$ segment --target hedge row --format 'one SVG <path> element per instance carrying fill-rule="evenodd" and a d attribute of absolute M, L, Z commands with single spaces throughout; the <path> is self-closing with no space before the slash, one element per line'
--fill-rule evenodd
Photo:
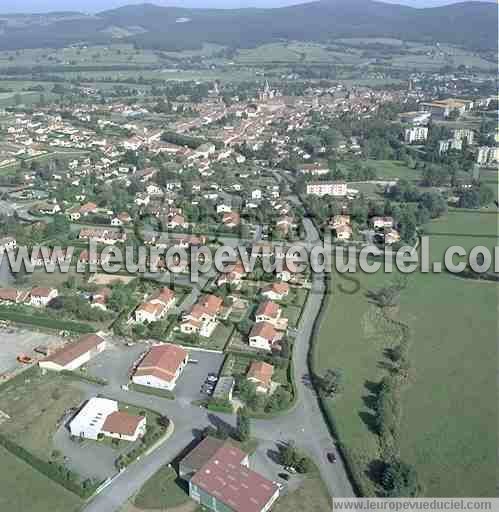
<path fill-rule="evenodd" d="M 60 374 L 69 378 L 103 386 L 107 385 L 109 383 L 106 379 L 90 375 L 84 374 L 80 372 L 67 370 L 61 370 Z"/>
<path fill-rule="evenodd" d="M 10 310 L 0 309 L 0 320 L 12 321 L 12 322 L 30 325 L 57 330 L 65 330 L 82 334 L 93 333 L 97 330 L 93 326 L 82 323 L 69 321 L 59 320 L 46 316 L 28 314 Z"/>
<path fill-rule="evenodd" d="M 129 386 L 130 389 L 137 392 L 145 394 L 152 395 L 171 400 L 175 399 L 174 393 L 170 391 L 165 389 L 161 389 L 140 385 L 132 382 Z"/>
<path fill-rule="evenodd" d="M 83 499 L 87 499 L 93 495 L 102 482 L 93 482 L 89 479 L 81 481 L 77 475 L 63 465 L 58 463 L 45 461 L 35 456 L 20 446 L 10 440 L 4 436 L 0 434 L 0 444 L 11 453 L 21 459 L 33 468 L 78 496 Z"/>

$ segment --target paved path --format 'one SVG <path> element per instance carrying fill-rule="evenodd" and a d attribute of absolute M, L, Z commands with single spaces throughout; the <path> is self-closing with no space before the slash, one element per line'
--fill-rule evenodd
<path fill-rule="evenodd" d="M 325 289 L 324 275 L 314 273 L 312 288 L 298 327 L 293 356 L 293 361 L 298 398 L 295 408 L 289 413 L 272 420 L 252 420 L 252 430 L 253 436 L 266 443 L 277 443 L 281 441 L 292 440 L 296 441 L 298 447 L 306 451 L 318 466 L 322 477 L 331 496 L 342 497 L 354 497 L 354 492 L 342 460 L 338 457 L 336 464 L 329 464 L 325 454 L 333 449 L 334 443 L 319 406 L 316 394 L 308 383 L 309 370 L 308 357 L 313 326 L 319 312 Z M 106 388 L 106 395 L 129 403 L 146 406 L 165 413 L 175 424 L 175 431 L 172 437 L 152 454 L 133 464 L 85 507 L 84 512 L 115 512 L 163 465 L 175 458 L 185 447 L 191 443 L 195 435 L 205 427 L 219 420 L 234 425 L 235 417 L 225 415 L 214 415 L 203 409 L 186 404 L 136 393 Z M 319 242 L 318 233 L 310 219 L 305 219 L 306 245 L 310 247 Z"/>

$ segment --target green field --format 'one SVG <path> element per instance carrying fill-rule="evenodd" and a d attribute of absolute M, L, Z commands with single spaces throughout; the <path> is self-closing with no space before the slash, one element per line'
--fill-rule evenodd
<path fill-rule="evenodd" d="M 331 506 L 328 492 L 318 473 L 314 473 L 306 477 L 298 489 L 291 492 L 278 500 L 272 509 L 275 512 L 322 512 L 330 509 Z"/>
<path fill-rule="evenodd" d="M 486 210 L 474 211 L 455 209 L 450 209 L 446 216 L 433 220 L 429 225 L 425 226 L 424 231 L 430 237 L 430 256 L 432 261 L 443 261 L 443 256 L 446 249 L 454 245 L 458 245 L 464 248 L 468 253 L 474 246 L 483 246 L 487 248 L 492 252 L 494 247 L 498 245 L 499 221 L 499 214 L 491 208 Z"/>
<path fill-rule="evenodd" d="M 49 460 L 54 446 L 52 438 L 58 427 L 58 423 L 63 416 L 65 411 L 72 407 L 76 407 L 84 398 L 83 393 L 66 378 L 59 374 L 52 373 L 42 376 L 40 372 L 35 369 L 29 371 L 24 378 L 24 374 L 1 389 L 0 401 L 0 409 L 8 414 L 12 419 L 0 425 L 0 432 L 16 443 L 43 460 Z"/>
<path fill-rule="evenodd" d="M 0 510 L 8 511 L 37 512 L 74 512 L 80 509 L 82 502 L 77 496 L 51 480 L 0 446 L 0 499 Z"/>
<path fill-rule="evenodd" d="M 495 491 L 495 462 L 497 401 L 496 397 L 497 327 L 498 299 L 495 283 L 466 280 L 447 274 L 428 274 L 416 273 L 409 276 L 408 285 L 401 296 L 397 317 L 409 326 L 412 342 L 410 352 L 411 369 L 408 385 L 402 394 L 402 419 L 399 443 L 402 458 L 416 467 L 423 484 L 425 496 L 492 496 Z M 369 470 L 381 455 L 378 435 L 372 430 L 373 411 L 370 407 L 373 387 L 385 375 L 383 351 L 393 343 L 377 307 L 369 302 L 365 292 L 387 284 L 392 278 L 381 273 L 369 275 L 357 273 L 361 288 L 356 294 L 343 293 L 340 286 L 352 291 L 354 285 L 333 275 L 332 294 L 328 311 L 321 326 L 314 356 L 314 365 L 319 372 L 329 368 L 341 368 L 345 375 L 345 391 L 340 397 L 325 404 L 364 492 L 370 494 L 376 493 L 376 486 L 369 476 Z M 432 259 L 440 260 L 444 246 L 460 244 L 469 249 L 475 244 L 493 246 L 497 215 L 477 212 L 451 211 L 447 217 L 429 224 L 428 231 L 454 234 L 443 236 L 436 234 L 430 238 Z M 466 232 L 475 232 L 482 237 L 465 237 Z"/>
<path fill-rule="evenodd" d="M 188 493 L 188 486 L 178 478 L 174 469 L 167 466 L 164 466 L 151 477 L 143 486 L 135 497 L 134 504 L 141 509 L 168 509 L 180 506 L 186 503 L 190 500 Z"/>

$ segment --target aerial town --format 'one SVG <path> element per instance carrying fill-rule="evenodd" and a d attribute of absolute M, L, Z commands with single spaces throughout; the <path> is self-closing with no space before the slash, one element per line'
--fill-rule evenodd
<path fill-rule="evenodd" d="M 146 68 L 131 75 L 110 65 L 97 76 L 90 67 L 65 74 L 64 52 L 102 62 L 102 54 L 140 59 L 162 52 L 128 47 L 71 45 L 53 51 L 51 64 L 40 64 L 52 50 L 0 49 L 0 163 L 0 510 L 31 512 L 134 512 L 161 511 L 286 512 L 331 510 L 331 498 L 493 496 L 496 491 L 491 426 L 497 424 L 493 408 L 462 419 L 495 385 L 495 363 L 498 268 L 477 271 L 470 259 L 459 271 L 437 271 L 448 246 L 481 247 L 492 252 L 497 243 L 499 154 L 497 72 L 478 67 L 484 55 L 458 67 L 440 44 L 416 56 L 447 62 L 448 66 L 383 69 L 385 43 L 377 39 L 371 47 L 382 55 L 353 78 L 340 79 L 300 62 L 274 72 L 264 59 L 251 65 L 252 76 L 237 77 L 232 53 L 215 65 L 207 57 L 180 57 L 168 79 Z M 398 261 L 397 250 L 413 255 L 426 249 L 436 273 L 372 273 L 347 270 L 317 271 L 297 253 L 325 247 L 335 260 L 376 249 L 372 261 Z M 224 248 L 237 249 L 235 262 L 197 272 L 200 251 L 213 256 Z M 39 52 L 29 80 L 22 66 L 29 52 Z M 267 267 L 269 257 L 282 264 Z M 131 252 L 135 268 L 124 256 Z"/>

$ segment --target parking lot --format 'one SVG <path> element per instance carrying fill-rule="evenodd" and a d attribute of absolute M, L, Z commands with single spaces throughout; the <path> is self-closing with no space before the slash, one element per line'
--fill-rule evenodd
<path fill-rule="evenodd" d="M 44 356 L 34 353 L 34 348 L 40 345 L 52 345 L 60 343 L 62 339 L 56 336 L 20 328 L 0 327 L 0 375 L 14 372 L 25 365 L 17 361 L 17 357 L 21 354 L 25 354 L 30 357 L 36 357 L 40 358 Z"/>
<path fill-rule="evenodd" d="M 151 345 L 146 343 L 138 343 L 132 346 L 126 346 L 123 342 L 108 343 L 108 349 L 89 362 L 86 366 L 89 374 L 107 379 L 111 386 L 121 386 L 129 383 L 129 372 L 133 365 Z M 197 350 L 189 350 L 189 357 L 190 361 L 187 365 L 178 381 L 174 391 L 177 400 L 184 403 L 189 403 L 207 397 L 201 394 L 201 388 L 209 373 L 218 374 L 224 360 L 224 354 L 206 352 Z"/>
<path fill-rule="evenodd" d="M 209 374 L 212 373 L 218 375 L 224 360 L 224 354 L 202 352 L 204 351 L 189 350 L 189 357 L 191 361 L 186 367 L 176 386 L 174 392 L 178 400 L 186 402 L 190 402 L 208 397 L 201 393 L 201 388 Z M 192 361 L 198 361 L 194 364 Z"/>

